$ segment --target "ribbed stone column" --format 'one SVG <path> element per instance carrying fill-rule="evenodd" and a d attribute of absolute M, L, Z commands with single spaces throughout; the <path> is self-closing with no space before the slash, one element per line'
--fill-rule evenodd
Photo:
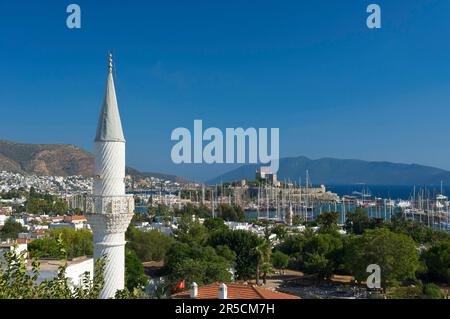
<path fill-rule="evenodd" d="M 105 258 L 104 278 L 105 278 L 103 289 L 100 294 L 100 298 L 105 299 L 114 297 L 117 290 L 125 289 L 125 281 L 124 277 L 125 271 L 125 232 L 133 215 L 132 213 L 114 214 L 87 214 L 88 221 L 92 228 L 94 236 L 94 259 Z M 133 198 L 131 197 L 131 203 L 133 203 Z"/>

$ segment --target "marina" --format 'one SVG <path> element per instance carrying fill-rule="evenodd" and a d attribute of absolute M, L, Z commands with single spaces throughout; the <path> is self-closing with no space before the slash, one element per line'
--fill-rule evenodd
<path fill-rule="evenodd" d="M 136 212 L 146 213 L 150 197 L 154 204 L 159 204 L 180 209 L 188 203 L 196 205 L 203 205 L 210 209 L 212 216 L 216 216 L 220 205 L 231 205 L 238 206 L 243 209 L 247 220 L 267 220 L 277 223 L 287 223 L 289 214 L 303 223 L 312 222 L 321 214 L 325 212 L 339 212 L 339 225 L 344 225 L 350 212 L 355 212 L 357 208 L 364 209 L 368 217 L 388 221 L 395 216 L 402 215 L 405 219 L 422 223 L 435 230 L 450 230 L 450 202 L 446 194 L 447 192 L 443 185 L 437 186 L 385 186 L 377 185 L 373 186 L 363 185 L 330 186 L 329 188 L 323 185 L 317 186 L 313 185 L 308 178 L 306 183 L 279 182 L 275 180 L 256 183 L 244 181 L 211 186 L 199 185 L 195 187 L 186 187 L 178 189 L 168 189 L 164 188 L 128 191 L 140 199 L 136 204 Z M 376 189 L 377 194 L 392 195 L 392 197 L 378 197 L 372 192 L 372 188 Z M 332 190 L 340 192 L 335 194 Z"/>

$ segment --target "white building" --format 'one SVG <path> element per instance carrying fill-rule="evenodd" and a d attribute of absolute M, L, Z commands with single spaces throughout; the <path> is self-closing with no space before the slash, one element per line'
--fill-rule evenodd
<path fill-rule="evenodd" d="M 0 214 L 0 226 L 4 226 L 4 225 L 6 221 L 10 216 L 4 215 L 5 214 Z"/>
<path fill-rule="evenodd" d="M 94 267 L 94 262 L 93 258 L 83 257 L 79 257 L 72 260 L 67 261 L 67 267 L 65 273 L 66 278 L 68 279 L 71 286 L 76 287 L 80 286 L 84 277 L 87 272 L 91 280 L 93 279 Z M 60 267 L 66 261 L 60 260 L 40 260 L 40 272 L 37 281 L 39 283 L 45 280 L 50 280 L 57 276 Z M 31 275 L 31 264 L 28 267 L 28 271 Z"/>
<path fill-rule="evenodd" d="M 251 231 L 252 225 L 246 222 L 240 222 L 228 221 L 224 223 L 232 230 L 240 230 Z"/>
<path fill-rule="evenodd" d="M 25 220 L 22 218 L 13 218 L 15 222 L 21 224 L 22 226 L 26 226 Z"/>

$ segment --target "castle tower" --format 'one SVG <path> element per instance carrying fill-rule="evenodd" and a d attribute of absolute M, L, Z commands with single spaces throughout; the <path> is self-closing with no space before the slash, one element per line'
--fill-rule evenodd
<path fill-rule="evenodd" d="M 110 54 L 106 90 L 103 104 L 100 112 L 94 145 L 95 167 L 94 192 L 86 208 L 86 216 L 93 231 L 94 243 L 94 260 L 105 257 L 104 285 L 100 297 L 104 299 L 114 297 L 117 290 L 125 289 L 125 232 L 131 220 L 134 210 L 134 202 L 133 195 L 125 195 L 125 143 L 116 96 L 112 71 L 113 69 L 112 54 Z"/>

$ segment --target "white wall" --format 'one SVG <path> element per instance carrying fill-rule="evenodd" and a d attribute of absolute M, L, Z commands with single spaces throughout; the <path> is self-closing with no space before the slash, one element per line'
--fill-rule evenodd
<path fill-rule="evenodd" d="M 78 263 L 68 265 L 66 269 L 66 276 L 70 282 L 74 286 L 79 286 L 83 277 L 85 272 L 89 272 L 91 281 L 93 279 L 94 263 L 93 259 L 90 258 L 86 260 Z M 58 271 L 56 268 L 53 270 L 41 271 L 39 275 L 38 281 L 39 283 L 45 280 L 49 280 L 57 276 Z"/>
<path fill-rule="evenodd" d="M 79 286 L 83 277 L 85 272 L 89 272 L 91 281 L 93 279 L 94 263 L 93 259 L 91 258 L 76 264 L 69 265 L 67 269 L 66 270 L 66 277 L 70 279 L 72 284 L 75 286 Z"/>

